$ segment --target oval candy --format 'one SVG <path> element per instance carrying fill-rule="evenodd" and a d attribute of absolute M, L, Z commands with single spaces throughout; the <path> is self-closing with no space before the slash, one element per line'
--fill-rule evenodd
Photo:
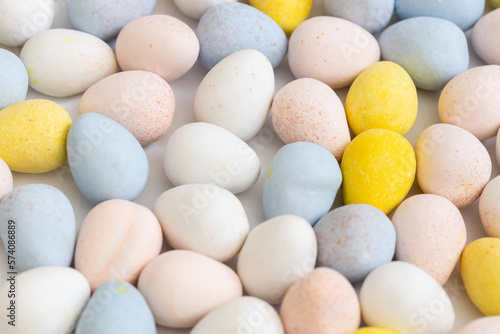
<path fill-rule="evenodd" d="M 2 158 L 0 158 L 0 202 L 4 196 L 8 193 L 12 191 L 13 187 L 13 179 L 12 174 L 8 166 Z"/>
<path fill-rule="evenodd" d="M 500 37 L 496 32 L 500 27 L 499 19 L 500 17 L 500 9 L 496 9 L 481 17 L 479 20 L 473 27 L 471 35 L 471 40 L 473 49 L 480 58 L 488 64 L 493 64 L 500 65 L 500 57 L 499 53 L 500 49 Z"/>
<path fill-rule="evenodd" d="M 7 50 L 0 48 L 0 110 L 14 104 L 25 100 L 28 88 L 28 75 L 22 61 L 13 53 Z"/>
<path fill-rule="evenodd" d="M 498 203 L 498 198 L 500 198 L 500 176 L 496 176 L 493 180 L 489 181 L 485 188 L 483 190 L 479 199 L 479 213 L 482 224 L 486 234 L 490 237 L 500 238 L 500 203 Z"/>
<path fill-rule="evenodd" d="M 238 0 L 192 0 L 188 1 L 182 0 L 173 0 L 179 10 L 184 14 L 192 18 L 196 19 L 200 19 L 205 12 L 211 7 L 225 2 L 235 2 Z"/>
<path fill-rule="evenodd" d="M 495 334 L 500 325 L 500 316 L 492 316 L 488 317 L 484 317 L 476 319 L 472 321 L 458 331 L 457 334 L 475 334 L 479 333 L 484 334 Z"/>

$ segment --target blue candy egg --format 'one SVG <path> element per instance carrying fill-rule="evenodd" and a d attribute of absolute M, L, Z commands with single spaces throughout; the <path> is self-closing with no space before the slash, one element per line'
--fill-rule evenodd
<path fill-rule="evenodd" d="M 28 75 L 25 66 L 19 58 L 11 52 L 0 48 L 0 110 L 5 108 L 11 105 L 25 100 L 28 88 Z"/>
<path fill-rule="evenodd" d="M 67 8 L 69 19 L 74 28 L 81 31 L 89 33 L 104 40 L 108 40 L 116 36 L 123 27 L 132 20 L 145 16 L 151 15 L 156 5 L 157 0 L 122 0 L 118 1 L 114 0 L 67 0 Z"/>
<path fill-rule="evenodd" d="M 313 225 L 330 210 L 342 180 L 341 170 L 336 159 L 327 149 L 315 144 L 304 142 L 297 142 L 283 146 L 275 155 L 268 169 L 263 185 L 263 206 L 266 220 L 280 215 L 291 214 L 300 216 L 307 220 Z"/>
<path fill-rule="evenodd" d="M 111 281 L 100 286 L 94 293 L 85 307 L 81 315 L 77 324 L 75 334 L 156 334 L 156 328 L 154 319 L 151 311 L 144 298 L 135 287 L 126 282 L 118 281 Z"/>
<path fill-rule="evenodd" d="M 395 10 L 396 14 L 400 19 L 404 19 L 421 16 L 428 16 L 440 18 L 448 20 L 454 23 L 463 30 L 467 30 L 482 16 L 485 6 L 485 0 L 449 0 L 445 1 L 439 0 L 395 0 Z"/>
<path fill-rule="evenodd" d="M 379 43 L 381 48 L 382 58 L 396 63 L 403 67 L 409 74 L 417 87 L 429 90 L 438 90 L 443 88 L 450 79 L 468 68 L 469 56 L 466 38 L 462 30 L 452 22 L 443 19 L 431 17 L 417 17 L 404 20 L 390 26 L 381 33 Z"/>
<path fill-rule="evenodd" d="M 236 2 L 227 2 L 212 7 L 206 11 L 200 20 L 196 30 L 197 36 L 200 42 L 200 53 L 199 57 L 202 64 L 205 68 L 210 69 L 224 58 L 239 50 L 248 49 L 256 49 L 266 56 L 274 68 L 280 64 L 284 57 L 287 50 L 287 37 L 279 25 L 268 16 L 255 8 L 248 5 Z"/>
<path fill-rule="evenodd" d="M 395 228 L 389 219 L 381 210 L 366 204 L 350 204 L 336 209 L 330 212 L 319 221 L 314 227 L 318 244 L 318 253 L 317 260 L 318 265 L 333 268 L 342 274 L 353 284 L 361 281 L 374 269 L 383 264 L 391 261 L 395 253 L 396 237 Z"/>
<path fill-rule="evenodd" d="M 65 195 L 55 187 L 43 184 L 30 184 L 16 188 L 4 196 L 0 204 L 0 232 L 3 244 L 8 254 L 13 257 L 16 265 L 24 271 L 43 266 L 67 266 L 71 264 L 76 237 L 76 229 L 74 212 L 71 204 Z M 10 266 L 8 271 L 15 271 Z"/>
<path fill-rule="evenodd" d="M 67 141 L 68 160 L 74 180 L 82 193 L 89 201 L 95 204 L 111 199 L 122 199 L 133 201 L 142 191 L 148 179 L 149 167 L 147 157 L 142 147 L 132 134 L 127 131 L 124 127 L 107 117 L 94 113 L 85 113 L 77 118 L 69 130 Z"/>

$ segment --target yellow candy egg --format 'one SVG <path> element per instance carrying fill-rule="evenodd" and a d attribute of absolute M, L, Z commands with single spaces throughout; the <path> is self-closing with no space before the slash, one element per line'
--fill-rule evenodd
<path fill-rule="evenodd" d="M 410 76 L 402 67 L 395 63 L 387 61 L 382 61 L 372 65 L 365 70 L 355 79 L 348 92 L 345 105 L 346 114 L 349 126 L 356 135 L 362 132 L 370 129 L 379 128 L 388 129 L 403 135 L 408 132 L 414 123 L 417 115 L 418 106 L 417 93 L 416 88 Z"/>
<path fill-rule="evenodd" d="M 392 131 L 384 129 L 371 129 L 360 134 L 346 147 L 341 164 L 341 169 L 343 177 L 342 191 L 345 204 L 363 203 L 371 205 L 388 214 L 402 201 L 412 186 L 415 177 L 416 167 L 416 161 L 413 149 L 409 142 L 402 136 Z"/>
<path fill-rule="evenodd" d="M 460 266 L 461 275 L 467 292 L 470 298 L 477 308 L 487 316 L 496 315 L 500 315 L 500 239 L 496 238 L 480 238 L 469 244 L 464 250 L 461 257 Z"/>
<path fill-rule="evenodd" d="M 350 334 L 397 334 L 397 332 L 390 330 L 381 328 L 373 327 L 363 327 L 352 333 Z"/>
<path fill-rule="evenodd" d="M 253 6 L 272 18 L 284 31 L 289 36 L 299 24 L 307 18 L 312 8 L 313 0 L 250 0 L 249 3 Z"/>
<path fill-rule="evenodd" d="M 0 156 L 7 164 L 12 171 L 31 173 L 42 173 L 56 169 L 66 161 L 66 142 L 67 134 L 72 123 L 70 116 L 62 107 L 52 101 L 38 99 L 24 101 L 10 106 L 0 111 Z"/>

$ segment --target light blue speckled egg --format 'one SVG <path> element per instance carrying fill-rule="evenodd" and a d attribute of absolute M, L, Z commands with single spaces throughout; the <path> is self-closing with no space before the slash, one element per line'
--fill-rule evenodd
<path fill-rule="evenodd" d="M 151 311 L 144 298 L 136 288 L 127 282 L 117 281 L 111 281 L 100 286 L 94 293 L 88 302 L 83 311 L 77 324 L 75 334 L 156 334 L 156 328 L 154 319 Z"/>
<path fill-rule="evenodd" d="M 407 71 L 417 87 L 428 90 L 438 90 L 443 88 L 450 79 L 468 68 L 469 56 L 466 38 L 462 30 L 452 22 L 443 19 L 431 17 L 415 17 L 398 22 L 384 30 L 380 36 L 379 42 L 383 59 L 397 63 Z"/>
<path fill-rule="evenodd" d="M 76 119 L 68 132 L 67 147 L 69 163 L 73 177 L 82 194 L 91 202 L 95 204 L 111 199 L 123 199 L 131 201 L 138 197 L 147 182 L 149 171 L 148 159 L 143 149 L 135 137 L 122 126 L 109 118 L 95 113 L 85 113 Z"/>
<path fill-rule="evenodd" d="M 248 5 L 236 2 L 227 2 L 212 7 L 206 11 L 200 20 L 196 30 L 197 36 L 200 42 L 200 53 L 199 57 L 202 64 L 205 68 L 210 69 L 224 58 L 239 50 L 248 49 L 255 49 L 259 51 L 267 57 L 274 69 L 282 62 L 287 50 L 287 37 L 279 25 L 268 16 L 255 8 Z"/>
<path fill-rule="evenodd" d="M 335 157 L 326 149 L 316 144 L 304 142 L 297 142 L 283 146 L 276 154 L 268 169 L 263 186 L 263 205 L 266 220 L 280 215 L 291 214 L 300 216 L 307 220 L 313 225 L 330 210 L 342 180 L 341 170 Z"/>
<path fill-rule="evenodd" d="M 323 3 L 325 14 L 331 16 L 342 18 L 350 21 L 362 27 L 371 33 L 376 33 L 386 26 L 389 22 L 393 14 L 395 0 L 372 0 L 368 1 L 364 0 L 351 0 L 347 1 L 343 0 L 324 0 Z"/>
<path fill-rule="evenodd" d="M 16 55 L 9 51 L 0 48 L 0 110 L 5 108 L 11 105 L 25 100 L 28 88 L 28 75 L 25 67 L 21 60 Z"/>
<path fill-rule="evenodd" d="M 366 204 L 350 204 L 336 209 L 330 212 L 319 221 L 314 227 L 318 244 L 318 266 L 324 266 L 332 268 L 340 272 L 353 284 L 361 281 L 374 269 L 383 264 L 391 261 L 394 255 L 396 242 L 396 234 L 394 226 L 389 219 L 381 210 Z"/>
<path fill-rule="evenodd" d="M 30 184 L 15 188 L 3 198 L 0 204 L 0 232 L 3 244 L 10 256 L 14 257 L 17 266 L 24 271 L 43 266 L 69 266 L 72 260 L 76 236 L 76 229 L 74 212 L 71 203 L 63 193 L 53 186 L 42 184 Z"/>
<path fill-rule="evenodd" d="M 421 16 L 428 16 L 440 18 L 448 20 L 454 23 L 463 30 L 467 30 L 482 16 L 485 6 L 485 0 L 448 0 L 444 1 L 440 0 L 395 0 L 395 10 L 396 14 L 400 19 L 404 19 Z"/>
<path fill-rule="evenodd" d="M 67 9 L 69 18 L 71 23 L 75 29 L 92 34 L 104 40 L 108 40 L 116 36 L 123 27 L 129 22 L 140 17 L 151 15 L 156 5 L 157 0 L 122 0 L 118 1 L 114 0 L 67 0 Z"/>

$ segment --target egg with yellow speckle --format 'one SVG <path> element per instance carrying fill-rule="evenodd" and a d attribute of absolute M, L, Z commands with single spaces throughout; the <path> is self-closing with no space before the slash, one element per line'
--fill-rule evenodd
<path fill-rule="evenodd" d="M 397 332 L 387 329 L 375 327 L 363 327 L 352 333 L 350 334 L 397 334 Z"/>
<path fill-rule="evenodd" d="M 418 104 L 417 93 L 416 88 L 410 76 L 402 67 L 395 63 L 388 61 L 382 61 L 372 65 L 361 73 L 355 80 L 351 86 L 347 95 L 345 106 L 346 114 L 349 125 L 352 130 L 356 135 L 369 129 L 378 128 L 388 129 L 403 135 L 409 131 L 414 123 L 417 116 Z"/>
<path fill-rule="evenodd" d="M 409 142 L 402 136 L 392 131 L 384 129 L 371 129 L 360 134 L 347 146 L 341 164 L 343 179 L 342 189 L 345 204 L 363 203 L 371 205 L 388 214 L 401 202 L 411 188 L 415 177 L 416 167 L 416 161 L 413 149 Z"/>
<path fill-rule="evenodd" d="M 31 173 L 43 173 L 56 169 L 66 161 L 66 142 L 67 134 L 72 123 L 70 116 L 62 107 L 51 101 L 40 99 L 18 102 L 0 111 L 0 156 L 7 164 L 12 171 Z"/>

